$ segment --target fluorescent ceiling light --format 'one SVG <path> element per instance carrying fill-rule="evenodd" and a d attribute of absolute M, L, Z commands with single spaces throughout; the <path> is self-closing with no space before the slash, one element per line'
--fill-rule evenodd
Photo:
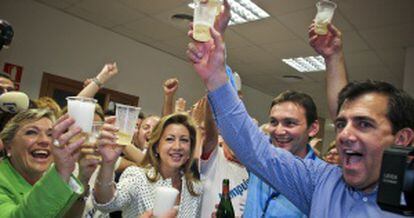
<path fill-rule="evenodd" d="M 321 56 L 311 56 L 307 57 L 299 57 L 295 58 L 283 59 L 281 60 L 293 68 L 300 72 L 311 72 L 322 71 L 326 70 L 324 58 Z"/>
<path fill-rule="evenodd" d="M 258 20 L 270 17 L 270 15 L 265 11 L 259 7 L 250 0 L 228 0 L 228 1 L 231 6 L 231 12 L 232 16 L 229 25 L 234 25 L 249 22 Z M 194 3 L 191 3 L 187 6 L 194 9 Z"/>

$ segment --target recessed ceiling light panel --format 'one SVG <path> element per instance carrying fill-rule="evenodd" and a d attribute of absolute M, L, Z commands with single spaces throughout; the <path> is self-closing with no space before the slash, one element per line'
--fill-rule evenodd
<path fill-rule="evenodd" d="M 300 72 L 313 72 L 322 71 L 326 70 L 325 62 L 323 57 L 321 56 L 310 56 L 306 57 L 300 57 L 294 58 L 282 59 L 283 63 L 284 62 L 293 68 Z"/>

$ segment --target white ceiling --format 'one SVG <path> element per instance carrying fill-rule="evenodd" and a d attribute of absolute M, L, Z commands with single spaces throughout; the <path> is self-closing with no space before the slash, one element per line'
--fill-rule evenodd
<path fill-rule="evenodd" d="M 312 95 L 317 103 L 325 109 L 324 72 L 304 74 L 297 72 L 281 62 L 281 58 L 314 55 L 316 54 L 308 44 L 307 33 L 308 26 L 315 15 L 315 6 L 316 0 L 253 0 L 261 7 L 269 13 L 272 17 L 259 21 L 230 27 L 227 31 L 225 38 L 228 49 L 228 64 L 241 75 L 243 83 L 272 96 L 285 89 L 294 89 L 304 91 Z M 373 79 L 388 81 L 401 88 L 404 68 L 405 48 L 414 45 L 414 0 L 336 0 L 338 6 L 333 23 L 343 32 L 344 48 L 350 80 Z M 172 20 L 171 15 L 178 13 L 192 14 L 192 10 L 186 6 L 192 0 L 35 0 L 77 17 L 175 56 L 186 61 L 185 50 L 189 40 L 186 35 L 188 24 L 183 21 Z M 298 75 L 304 77 L 302 81 L 293 83 L 283 80 L 282 75 Z M 319 114 L 325 118 L 328 111 L 321 109 Z"/>

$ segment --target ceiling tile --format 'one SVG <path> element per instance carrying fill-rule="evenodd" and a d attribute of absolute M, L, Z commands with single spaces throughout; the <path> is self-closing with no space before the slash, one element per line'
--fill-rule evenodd
<path fill-rule="evenodd" d="M 339 10 L 343 12 L 345 17 L 360 30 L 370 28 L 381 27 L 410 22 L 408 21 L 414 22 L 414 1 L 410 0 L 398 0 L 394 1 L 382 0 L 363 0 L 365 1 L 357 0 L 346 0 L 339 3 Z"/>
<path fill-rule="evenodd" d="M 172 47 L 178 48 L 182 48 L 184 52 L 185 51 L 186 51 L 188 44 L 191 41 L 189 37 L 183 36 L 179 36 L 181 37 L 172 38 L 161 42 L 168 45 Z"/>
<path fill-rule="evenodd" d="M 239 48 L 251 46 L 253 45 L 250 40 L 248 40 L 230 28 L 228 29 L 227 29 L 224 36 L 226 43 L 226 48 Z"/>
<path fill-rule="evenodd" d="M 144 35 L 142 35 L 142 31 L 134 30 L 129 29 L 121 25 L 122 26 L 116 26 L 110 29 L 113 31 L 122 35 L 130 38 L 141 43 L 148 44 L 146 45 L 151 45 L 156 44 L 157 41 L 150 37 L 148 37 Z"/>
<path fill-rule="evenodd" d="M 368 66 L 374 66 L 385 67 L 384 63 L 381 62 L 381 61 L 375 52 L 371 50 L 367 51 L 365 51 L 345 54 L 345 58 L 347 67 L 351 67 Z"/>
<path fill-rule="evenodd" d="M 228 65 L 232 67 L 233 66 L 241 64 L 245 64 L 244 62 L 234 56 L 227 56 L 226 63 Z"/>
<path fill-rule="evenodd" d="M 253 75 L 247 73 L 239 72 L 240 75 L 243 81 L 243 84 L 247 84 L 248 86 L 252 86 L 256 88 L 261 88 L 258 90 L 263 90 L 268 94 L 272 96 L 274 96 L 274 94 L 273 90 L 278 87 L 280 87 L 283 85 L 277 85 L 283 83 L 277 79 L 272 77 L 267 74 L 257 74 Z"/>
<path fill-rule="evenodd" d="M 308 28 L 315 16 L 316 12 L 316 8 L 309 8 L 311 9 L 306 9 L 296 12 L 291 13 L 284 15 L 276 17 L 282 24 L 293 32 L 298 36 L 307 41 L 308 39 Z M 332 23 L 339 28 L 342 32 L 354 30 L 350 23 L 345 20 L 341 13 L 337 12 L 334 16 Z"/>
<path fill-rule="evenodd" d="M 48 0 L 34 0 L 36 1 L 50 6 L 59 9 L 63 9 L 68 7 L 75 3 L 79 2 L 80 0 Z"/>
<path fill-rule="evenodd" d="M 399 48 L 401 49 L 386 49 L 376 50 L 376 52 L 382 60 L 389 68 L 392 72 L 396 72 L 396 73 L 400 72 L 404 72 L 405 60 L 406 51 L 407 50 Z"/>
<path fill-rule="evenodd" d="M 255 67 L 254 65 L 243 63 L 244 62 L 234 63 L 228 62 L 227 64 L 233 69 L 231 70 L 244 74 L 255 75 L 259 74 L 263 74 L 263 70 L 259 67 Z"/>
<path fill-rule="evenodd" d="M 124 24 L 125 27 L 129 29 L 142 32 L 142 35 L 153 38 L 153 39 L 158 41 L 161 40 L 166 40 L 175 37 L 179 36 L 186 37 L 186 31 L 176 29 L 176 28 L 172 26 L 159 21 L 152 18 L 147 17 L 130 23 Z"/>
<path fill-rule="evenodd" d="M 137 9 L 138 10 L 148 15 L 152 15 L 164 12 L 175 8 L 188 3 L 192 1 L 188 0 L 117 0 L 120 2 L 131 8 Z"/>
<path fill-rule="evenodd" d="M 369 47 L 362 37 L 355 31 L 349 31 L 347 32 L 342 32 L 342 36 L 343 46 L 344 53 L 349 53 L 367 50 L 370 49 Z"/>
<path fill-rule="evenodd" d="M 230 56 L 234 56 L 239 59 L 245 63 L 249 64 L 254 63 L 259 64 L 263 62 L 272 61 L 276 61 L 278 60 L 274 56 L 260 48 L 256 46 L 251 46 L 247 47 L 230 49 L 227 50 L 227 55 Z"/>
<path fill-rule="evenodd" d="M 276 20 L 269 18 L 261 20 L 252 22 L 244 24 L 237 25 L 232 28 L 235 32 L 239 33 L 239 34 L 255 44 L 261 44 L 282 41 L 296 39 L 296 36 Z"/>
<path fill-rule="evenodd" d="M 93 13 L 84 9 L 77 7 L 67 7 L 69 8 L 65 8 L 64 11 L 74 16 L 84 20 L 93 24 L 107 28 L 114 26 L 114 22 L 113 22 L 105 17 L 100 16 Z"/>
<path fill-rule="evenodd" d="M 399 48 L 414 46 L 414 23 L 407 23 L 393 26 L 389 26 L 380 28 L 365 30 L 360 31 L 360 33 L 365 40 L 366 40 L 369 45 L 375 49 Z"/>
<path fill-rule="evenodd" d="M 317 54 L 316 53 L 311 46 L 306 43 L 302 40 L 292 40 L 288 41 L 280 42 L 265 44 L 261 44 L 260 47 L 267 51 L 279 59 L 285 58 L 298 57 L 303 57 L 313 55 Z"/>
<path fill-rule="evenodd" d="M 73 7 L 81 9 L 93 14 L 91 17 L 97 17 L 98 21 L 104 18 L 110 22 L 112 26 L 118 25 L 123 23 L 128 22 L 144 17 L 145 15 L 139 12 L 138 10 L 130 8 L 121 3 L 117 1 L 109 0 L 84 0 L 74 5 Z"/>
<path fill-rule="evenodd" d="M 278 16 L 298 11 L 304 9 L 312 7 L 312 8 L 316 8 L 315 3 L 316 5 L 316 1 L 302 0 L 288 0 L 290 1 L 283 0 L 256 0 L 257 5 L 273 16 Z"/>

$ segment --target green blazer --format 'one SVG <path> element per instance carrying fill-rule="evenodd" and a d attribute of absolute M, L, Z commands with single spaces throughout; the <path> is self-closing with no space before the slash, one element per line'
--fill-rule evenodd
<path fill-rule="evenodd" d="M 80 188 L 79 193 L 74 192 L 67 182 L 62 180 L 54 166 L 50 167 L 36 184 L 32 186 L 15 170 L 8 159 L 1 161 L 0 159 L 0 217 L 2 218 L 15 217 L 24 218 L 28 217 L 33 218 L 62 217 L 83 191 L 83 187 L 79 181 L 75 179 L 76 183 Z"/>

